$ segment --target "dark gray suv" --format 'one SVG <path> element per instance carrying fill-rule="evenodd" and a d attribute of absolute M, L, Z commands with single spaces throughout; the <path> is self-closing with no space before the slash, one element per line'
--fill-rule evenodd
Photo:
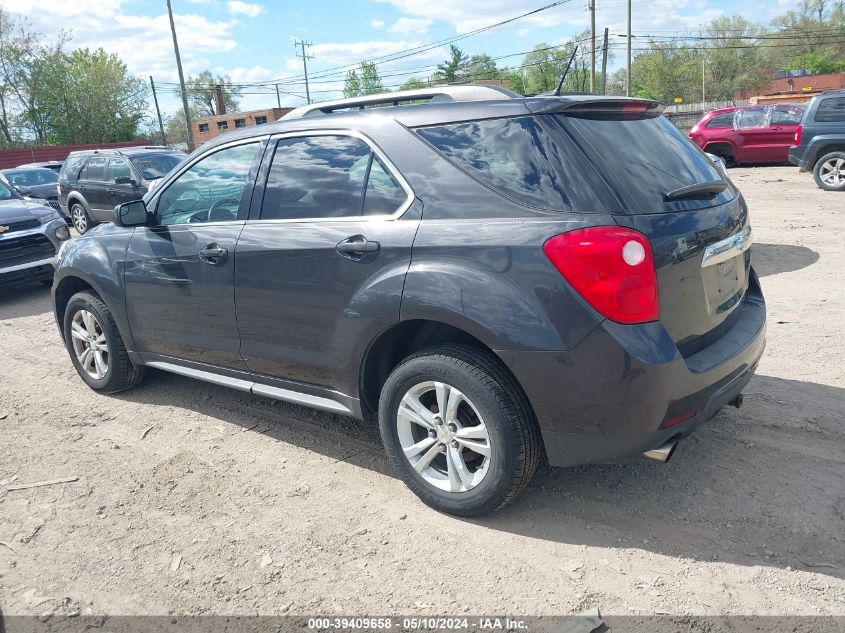
<path fill-rule="evenodd" d="M 54 287 L 55 316 L 73 363 L 83 380 L 99 393 L 128 390 L 152 367 L 340 414 L 379 420 L 384 446 L 407 484 L 426 504 L 451 513 L 472 516 L 496 509 L 523 490 L 543 457 L 556 467 L 644 454 L 665 462 L 681 439 L 727 404 L 737 405 L 764 349 L 765 304 L 750 259 L 751 230 L 745 201 L 713 163 L 665 119 L 652 101 L 580 95 L 525 98 L 491 88 L 454 86 L 306 106 L 274 124 L 229 133 L 202 146 L 142 200 L 115 208 L 115 219 L 61 249 Z"/>

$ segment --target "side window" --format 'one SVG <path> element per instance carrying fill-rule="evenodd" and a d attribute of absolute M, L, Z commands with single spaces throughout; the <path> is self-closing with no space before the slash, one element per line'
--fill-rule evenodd
<path fill-rule="evenodd" d="M 265 190 L 261 215 L 261 219 L 284 219 L 325 218 L 359 216 L 361 212 L 364 184 L 371 153 L 370 147 L 363 141 L 353 136 L 318 136 L 281 139 L 276 146 Z"/>
<path fill-rule="evenodd" d="M 125 160 L 118 158 L 113 158 L 109 161 L 106 180 L 111 183 L 115 183 L 118 178 L 131 178 L 132 176 L 130 168 Z"/>
<path fill-rule="evenodd" d="M 391 215 L 397 211 L 407 199 L 407 193 L 390 173 L 378 157 L 372 154 L 370 169 L 364 196 L 363 215 Z"/>
<path fill-rule="evenodd" d="M 762 107 L 741 110 L 737 118 L 737 129 L 757 128 L 766 127 L 767 123 L 766 109 Z"/>
<path fill-rule="evenodd" d="M 91 157 L 88 161 L 80 174 L 80 180 L 99 181 L 103 181 L 105 177 L 106 157 Z"/>
<path fill-rule="evenodd" d="M 827 98 L 821 101 L 816 111 L 814 119 L 817 122 L 845 122 L 845 98 L 841 97 L 835 98 Z"/>
<path fill-rule="evenodd" d="M 791 106 L 777 106 L 772 110 L 771 117 L 771 125 L 797 125 L 801 120 L 804 112 L 802 108 Z"/>
<path fill-rule="evenodd" d="M 219 150 L 201 159 L 171 183 L 160 195 L 156 209 L 157 223 L 161 225 L 230 221 L 236 220 L 246 184 L 259 144 L 255 142 Z"/>
<path fill-rule="evenodd" d="M 707 128 L 732 128 L 734 123 L 734 117 L 735 113 L 733 111 L 718 114 L 708 121 L 706 125 Z"/>

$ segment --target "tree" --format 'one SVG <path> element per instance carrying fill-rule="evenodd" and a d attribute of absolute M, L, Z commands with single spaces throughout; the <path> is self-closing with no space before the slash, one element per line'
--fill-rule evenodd
<path fill-rule="evenodd" d="M 362 61 L 361 66 L 361 94 L 366 95 L 377 94 L 385 91 L 376 64 L 372 62 Z"/>
<path fill-rule="evenodd" d="M 422 89 L 427 87 L 426 83 L 415 77 L 412 77 L 407 80 L 400 86 L 400 90 L 407 90 Z"/>
<path fill-rule="evenodd" d="M 551 46 L 546 43 L 538 43 L 531 52 L 526 55 L 523 61 L 523 67 L 526 73 L 525 88 L 528 94 L 535 94 L 552 91 L 556 89 L 573 53 L 578 41 L 586 39 L 587 31 L 574 36 L 567 42 L 559 46 Z M 588 51 L 585 46 L 579 46 L 571 64 L 563 87 L 563 91 L 576 92 L 583 92 L 587 90 L 589 85 L 589 66 Z"/>
<path fill-rule="evenodd" d="M 355 69 L 348 71 L 345 79 L 343 93 L 346 98 L 382 93 L 384 89 L 377 65 L 374 63 L 365 60 L 361 62 L 360 70 L 360 74 Z"/>
<path fill-rule="evenodd" d="M 165 128 L 166 137 L 169 144 L 188 144 L 188 139 L 187 128 L 183 109 L 178 109 L 175 113 L 166 119 Z"/>
<path fill-rule="evenodd" d="M 212 116 L 220 113 L 216 111 L 216 103 L 214 95 L 215 87 L 219 86 L 222 90 L 224 103 L 227 112 L 236 112 L 240 106 L 237 97 L 240 93 L 240 88 L 234 87 L 229 77 L 224 75 L 214 76 L 209 70 L 204 70 L 197 75 L 186 80 L 186 86 L 189 104 L 199 116 Z"/>
<path fill-rule="evenodd" d="M 361 84 L 357 73 L 354 69 L 348 71 L 345 78 L 343 92 L 345 98 L 349 98 L 359 96 L 361 95 Z"/>
<path fill-rule="evenodd" d="M 481 54 L 470 57 L 459 74 L 459 78 L 464 79 L 468 81 L 498 79 L 499 75 L 496 63 L 488 54 Z"/>
<path fill-rule="evenodd" d="M 454 83 L 460 80 L 460 77 L 463 73 L 468 62 L 468 58 L 459 47 L 451 43 L 450 48 L 450 58 L 443 63 L 438 65 L 438 69 L 435 74 L 436 80 L 443 83 Z"/>

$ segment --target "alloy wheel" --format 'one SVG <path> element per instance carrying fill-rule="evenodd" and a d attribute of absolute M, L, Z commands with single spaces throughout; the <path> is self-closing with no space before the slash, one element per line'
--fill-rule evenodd
<path fill-rule="evenodd" d="M 467 396 L 454 387 L 443 382 L 427 381 L 410 388 L 400 402 L 397 417 L 398 438 L 404 454 L 414 470 L 428 483 L 444 491 L 455 493 L 467 492 L 477 487 L 488 473 L 491 456 L 491 442 L 487 427 L 477 409 Z"/>
<path fill-rule="evenodd" d="M 830 186 L 838 187 L 845 184 L 845 158 L 836 158 L 832 158 L 826 161 L 820 166 L 819 177 L 821 181 Z"/>
<path fill-rule="evenodd" d="M 88 227 L 88 220 L 84 210 L 80 205 L 76 205 L 72 208 L 71 215 L 71 219 L 74 226 L 80 234 L 85 233 Z"/>
<path fill-rule="evenodd" d="M 71 322 L 71 339 L 75 355 L 82 369 L 91 377 L 97 380 L 103 379 L 107 375 L 109 364 L 109 357 L 106 337 L 101 325 L 93 314 L 86 310 L 80 310 L 75 313 Z"/>

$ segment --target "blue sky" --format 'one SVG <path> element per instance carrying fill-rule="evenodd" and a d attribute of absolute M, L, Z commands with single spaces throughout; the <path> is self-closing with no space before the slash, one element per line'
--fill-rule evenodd
<path fill-rule="evenodd" d="M 311 86 L 313 98 L 335 98 L 342 87 L 343 72 L 330 70 L 462 34 L 549 4 L 553 0 L 350 0 L 340 1 L 310 0 L 172 0 L 185 72 L 189 75 L 205 69 L 228 75 L 236 82 L 279 81 L 283 105 L 303 104 L 302 64 L 295 54 L 294 39 L 311 41 L 309 71 L 315 78 Z M 121 56 L 132 72 L 144 77 L 151 75 L 162 88 L 161 105 L 165 113 L 178 109 L 178 97 L 172 87 L 177 80 L 165 0 L 0 0 L 6 10 L 26 16 L 37 30 L 50 36 L 65 28 L 73 34 L 69 47 L 102 47 Z M 692 32 L 718 15 L 738 13 L 762 23 L 795 7 L 799 0 L 633 0 L 633 29 L 635 34 Z M 540 42 L 558 44 L 589 27 L 587 0 L 570 0 L 564 4 L 458 42 L 467 54 L 486 53 L 496 57 L 525 52 Z M 424 78 L 447 56 L 448 45 L 380 66 L 386 86 L 398 85 L 412 73 Z M 625 32 L 626 0 L 597 0 L 597 31 L 609 27 L 618 52 L 612 68 L 624 62 L 624 40 L 616 35 Z M 277 102 L 273 88 L 247 88 L 241 100 L 244 109 L 271 107 Z M 499 60 L 499 66 L 518 65 L 521 55 Z"/>

